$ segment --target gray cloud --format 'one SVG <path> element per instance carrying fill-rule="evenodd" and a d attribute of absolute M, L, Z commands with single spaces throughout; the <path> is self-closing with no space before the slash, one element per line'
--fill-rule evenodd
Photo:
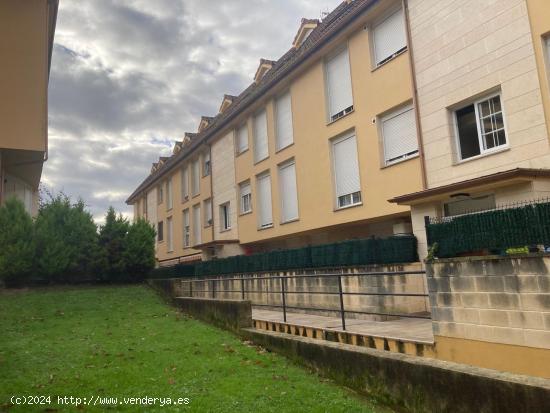
<path fill-rule="evenodd" d="M 238 94 L 250 84 L 260 58 L 277 58 L 289 49 L 302 17 L 317 18 L 322 10 L 330 10 L 338 5 L 338 0 L 307 1 L 303 0 L 242 0 L 226 1 L 202 0 L 63 0 L 60 5 L 50 81 L 49 120 L 50 140 L 49 159 L 45 166 L 43 178 L 45 185 L 56 190 L 62 190 L 73 197 L 82 196 L 96 218 L 100 219 L 109 204 L 126 213 L 131 212 L 123 201 L 148 174 L 151 163 L 170 153 L 172 140 L 181 139 L 185 131 L 195 131 L 201 115 L 212 115 L 216 113 L 224 93 Z"/>

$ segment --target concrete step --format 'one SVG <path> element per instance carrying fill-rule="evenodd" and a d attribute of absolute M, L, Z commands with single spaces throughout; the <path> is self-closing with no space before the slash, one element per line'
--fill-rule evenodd
<path fill-rule="evenodd" d="M 433 341 L 411 340 L 389 336 L 373 335 L 330 328 L 332 329 L 300 325 L 286 322 L 253 319 L 253 326 L 256 330 L 283 333 L 293 336 L 297 336 L 363 347 L 390 352 L 430 358 L 435 358 L 435 352 Z"/>

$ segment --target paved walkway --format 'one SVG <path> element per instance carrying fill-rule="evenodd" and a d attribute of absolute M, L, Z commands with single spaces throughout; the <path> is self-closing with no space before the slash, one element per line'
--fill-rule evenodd
<path fill-rule="evenodd" d="M 406 318 L 389 321 L 372 321 L 357 319 L 346 319 L 346 331 L 354 333 L 400 340 L 428 343 L 434 342 L 431 320 Z M 328 330 L 336 330 L 341 331 L 342 327 L 340 318 L 287 312 L 287 323 L 300 326 L 317 328 Z M 252 318 L 256 320 L 276 322 L 283 322 L 283 312 L 253 308 L 252 313 Z"/>

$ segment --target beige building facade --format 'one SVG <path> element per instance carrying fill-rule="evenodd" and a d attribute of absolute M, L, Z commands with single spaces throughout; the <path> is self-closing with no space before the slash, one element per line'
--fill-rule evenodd
<path fill-rule="evenodd" d="M 0 3 L 0 48 L 3 58 L 0 80 L 0 205 L 8 198 L 15 197 L 22 201 L 28 214 L 35 215 L 38 209 L 38 190 L 43 162 L 47 159 L 48 141 L 47 109 L 48 81 L 58 5 L 58 0 L 31 0 L 27 1 L 5 0 Z"/>
<path fill-rule="evenodd" d="M 471 211 L 489 209 L 506 204 L 544 198 L 550 196 L 550 169 L 548 58 L 550 23 L 550 7 L 548 2 L 533 0 L 464 1 L 408 0 L 419 115 L 427 185 L 424 191 L 404 195 L 391 200 L 399 204 L 410 205 L 414 232 L 419 242 L 419 257 L 424 258 L 427 253 L 424 216 L 451 216 Z"/>
<path fill-rule="evenodd" d="M 403 193 L 422 190 L 422 180 L 405 16 L 401 1 L 356 1 L 343 3 L 322 21 L 304 19 L 289 51 L 277 61 L 262 59 L 253 83 L 237 97 L 225 95 L 218 114 L 214 117 L 202 117 L 197 133 L 187 133 L 183 141 L 176 143 L 173 155 L 167 159 L 160 159 L 149 176 L 127 200 L 135 206 L 136 216 L 144 216 L 144 210 L 138 208 L 148 192 L 172 185 L 172 208 L 165 205 L 166 200 L 157 203 L 155 227 L 163 234 L 157 245 L 157 258 L 161 264 L 225 256 L 374 236 L 385 236 L 411 231 L 409 207 L 387 203 L 388 199 Z M 201 169 L 200 193 L 188 199 L 182 196 L 187 180 L 192 184 L 195 168 Z M 172 229 L 170 246 L 166 239 L 168 219 Z M 201 209 L 201 220 L 193 217 Z M 208 176 L 203 173 L 208 162 Z"/>

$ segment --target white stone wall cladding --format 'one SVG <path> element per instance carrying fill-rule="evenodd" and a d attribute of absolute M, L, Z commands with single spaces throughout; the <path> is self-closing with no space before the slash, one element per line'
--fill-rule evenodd
<path fill-rule="evenodd" d="M 418 88 L 418 104 L 421 120 L 429 188 L 518 167 L 540 168 L 550 166 L 550 151 L 527 9 L 525 0 L 471 0 L 467 1 L 449 0 L 409 0 L 411 28 Z M 454 124 L 454 119 L 449 109 L 471 98 L 501 88 L 509 150 L 457 164 Z"/>
<path fill-rule="evenodd" d="M 550 348 L 550 256 L 516 258 L 485 258 L 444 260 L 427 265 L 427 275 L 434 331 L 435 335 L 541 348 Z"/>
<path fill-rule="evenodd" d="M 212 168 L 213 215 L 215 239 L 219 240 L 238 239 L 237 216 L 238 211 L 236 187 L 235 182 L 235 161 L 234 156 L 235 152 L 233 134 L 232 132 L 213 143 L 211 156 Z M 219 205 L 226 203 L 230 201 L 230 215 L 231 229 L 228 231 L 220 231 L 221 227 Z"/>

